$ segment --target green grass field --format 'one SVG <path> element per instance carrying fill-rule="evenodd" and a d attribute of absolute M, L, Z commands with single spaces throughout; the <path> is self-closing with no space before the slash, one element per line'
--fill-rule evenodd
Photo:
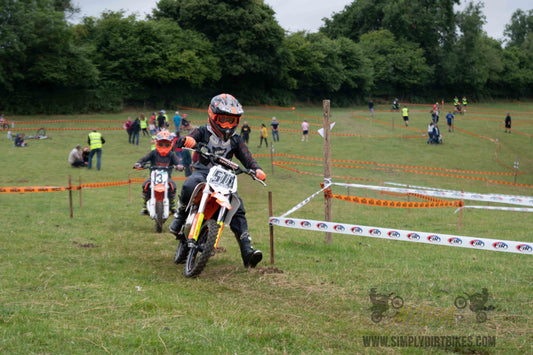
<path fill-rule="evenodd" d="M 245 106 L 246 120 L 253 127 L 249 147 L 267 174 L 267 189 L 244 176 L 239 179 L 239 194 L 244 200 L 253 242 L 265 254 L 262 263 L 250 270 L 243 268 L 236 241 L 229 231 L 224 232 L 219 250 L 197 280 L 183 277 L 183 267 L 172 263 L 177 241 L 167 232 L 155 234 L 153 221 L 138 214 L 141 207 L 140 184 L 82 190 L 81 209 L 79 191 L 73 192 L 73 218 L 69 218 L 69 191 L 41 193 L 0 193 L 1 228 L 0 261 L 0 353 L 5 354 L 154 354 L 450 354 L 524 354 L 533 352 L 533 256 L 333 234 L 333 243 L 327 244 L 323 233 L 275 227 L 275 263 L 270 265 L 268 192 L 272 190 L 274 215 L 279 216 L 320 189 L 324 140 L 315 131 L 321 127 L 322 107 L 298 107 L 294 110 Z M 431 106 L 410 106 L 409 129 L 404 128 L 400 113 L 391 113 L 389 104 L 377 105 L 373 121 L 366 107 L 331 110 L 331 122 L 336 122 L 331 139 L 332 159 L 374 164 L 337 163 L 332 169 L 333 181 L 378 185 L 388 182 L 472 192 L 533 196 L 533 103 L 495 103 L 469 106 L 465 116 L 456 116 L 454 133 L 447 131 L 443 110 L 439 121 L 444 141 L 443 145 L 428 145 L 424 136 L 430 117 Z M 4 131 L 0 132 L 1 164 L 0 187 L 67 186 L 71 174 L 72 184 L 101 183 L 148 177 L 146 172 L 131 170 L 132 164 L 149 151 L 149 138 L 141 136 L 140 146 L 128 145 L 125 130 L 105 130 L 120 127 L 127 117 L 141 113 L 133 110 L 117 114 L 70 116 L 7 117 L 17 122 L 13 131 L 33 135 L 37 128 L 45 127 L 50 139 L 30 140 L 27 148 L 13 148 Z M 461 217 L 454 208 L 410 209 L 373 207 L 333 199 L 333 220 L 345 223 L 533 243 L 533 219 L 528 212 L 465 209 Z M 67 155 L 77 143 L 85 145 L 91 128 L 100 128 L 105 140 L 101 171 L 70 168 Z M 485 322 L 478 322 L 474 311 L 453 306 L 457 296 L 480 292 L 484 287 L 489 291 Z M 401 310 L 384 309 L 380 322 L 373 322 L 370 292 L 374 287 L 379 294 L 395 294 L 405 301 Z M 260 123 L 268 125 L 273 115 L 281 122 L 280 142 L 273 144 L 276 164 L 272 169 L 269 148 L 258 148 Z M 321 194 L 291 217 L 324 220 L 324 199 Z M 336 194 L 406 201 L 405 197 L 384 195 L 366 190 L 334 188 Z M 195 125 L 206 123 L 206 112 L 181 109 Z M 311 124 L 310 142 L 302 142 L 300 123 L 305 117 Z M 503 121 L 508 110 L 513 118 L 513 134 L 504 133 Z M 515 180 L 513 165 L 518 158 L 520 173 Z"/>

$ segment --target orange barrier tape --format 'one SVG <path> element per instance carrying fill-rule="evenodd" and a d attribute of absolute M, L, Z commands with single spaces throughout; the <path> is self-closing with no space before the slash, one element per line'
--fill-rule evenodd
<path fill-rule="evenodd" d="M 324 194 L 326 198 L 332 198 L 354 203 L 380 207 L 408 208 L 431 208 L 454 207 L 463 207 L 463 202 L 458 200 L 456 201 L 447 201 L 441 200 L 437 202 L 416 202 L 394 201 L 360 197 L 331 194 L 331 192 L 327 190 L 324 190 Z"/>
<path fill-rule="evenodd" d="M 49 192 L 66 191 L 71 190 L 75 191 L 80 190 L 84 188 L 100 188 L 116 186 L 120 186 L 127 185 L 133 183 L 143 183 L 146 179 L 135 178 L 127 181 L 121 181 L 98 183 L 89 183 L 78 185 L 71 185 L 67 187 L 50 187 L 46 186 L 40 187 L 0 187 L 0 193 L 26 193 Z M 171 180 L 181 181 L 186 180 L 186 177 L 172 177 Z"/>
<path fill-rule="evenodd" d="M 324 118 L 313 117 L 315 116 L 306 115 L 298 113 L 297 114 L 298 117 L 302 117 L 314 119 L 322 121 L 323 119 Z"/>
<path fill-rule="evenodd" d="M 45 128 L 47 132 L 48 131 L 64 131 L 62 130 L 68 131 L 79 130 L 92 131 L 96 128 Z M 37 131 L 41 129 L 42 128 L 15 128 L 11 129 L 0 129 L 0 131 Z M 98 130 L 123 130 L 123 128 L 121 127 L 103 127 L 101 128 L 96 129 Z"/>
<path fill-rule="evenodd" d="M 83 122 L 84 123 L 99 123 L 103 122 L 110 123 L 116 123 L 123 124 L 123 121 L 117 120 L 50 120 L 46 121 L 11 121 L 17 124 L 34 124 L 55 123 L 62 123 L 66 122 L 77 123 Z"/>
<path fill-rule="evenodd" d="M 497 175 L 501 175 L 508 176 L 514 175 L 514 173 L 498 172 L 475 171 L 452 169 L 433 167 L 412 166 L 406 165 L 393 164 L 375 163 L 376 162 L 358 161 L 346 160 L 332 159 L 332 162 L 348 163 L 353 164 L 373 165 L 382 167 L 386 167 L 404 169 L 429 170 L 434 170 L 467 174 Z M 281 153 L 279 154 L 275 154 L 272 156 L 281 156 L 291 158 L 310 160 L 323 161 L 323 159 L 321 158 L 305 157 Z M 288 164 L 299 164 L 292 162 L 278 162 L 281 164 L 285 163 Z M 260 157 L 268 157 L 271 155 L 254 155 Z M 352 166 L 342 166 L 345 167 L 349 167 L 358 168 Z M 518 174 L 526 174 L 521 172 Z M 341 165 L 335 165 L 340 167 Z"/>
<path fill-rule="evenodd" d="M 48 192 L 65 191 L 70 189 L 67 187 L 48 187 L 44 186 L 46 187 L 0 187 L 0 193 L 29 193 L 44 192 Z"/>
<path fill-rule="evenodd" d="M 197 111 L 202 112 L 207 112 L 207 110 L 205 109 L 196 108 L 184 106 L 178 105 L 176 106 L 181 109 L 185 109 Z"/>

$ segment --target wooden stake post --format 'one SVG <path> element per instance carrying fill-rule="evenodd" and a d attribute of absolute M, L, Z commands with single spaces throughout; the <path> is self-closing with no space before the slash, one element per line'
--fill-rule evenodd
<path fill-rule="evenodd" d="M 331 179 L 331 157 L 330 134 L 330 100 L 323 100 L 323 117 L 324 139 L 324 184 L 328 183 Z M 325 222 L 331 222 L 332 206 L 332 201 L 330 197 L 325 197 Z M 332 243 L 332 232 L 326 232 L 326 236 L 325 241 L 328 245 Z"/>
<path fill-rule="evenodd" d="M 269 225 L 270 235 L 270 263 L 274 265 L 274 228 L 272 224 Z M 268 191 L 269 205 L 269 216 L 273 216 L 273 206 L 272 191 Z"/>

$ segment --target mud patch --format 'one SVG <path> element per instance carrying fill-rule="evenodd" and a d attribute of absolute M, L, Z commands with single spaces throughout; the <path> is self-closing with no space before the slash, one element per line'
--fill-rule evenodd
<path fill-rule="evenodd" d="M 256 272 L 262 275 L 267 274 L 283 274 L 284 272 L 284 271 L 273 266 L 269 266 L 269 267 L 258 268 Z"/>
<path fill-rule="evenodd" d="M 79 243 L 75 241 L 73 241 L 74 244 L 82 248 L 97 248 L 98 246 L 92 243 Z"/>

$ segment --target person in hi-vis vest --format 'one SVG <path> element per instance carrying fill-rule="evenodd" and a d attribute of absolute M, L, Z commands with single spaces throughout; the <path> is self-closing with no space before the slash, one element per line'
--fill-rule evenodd
<path fill-rule="evenodd" d="M 402 109 L 402 117 L 404 121 L 406 128 L 408 125 L 408 119 L 409 121 L 408 113 L 408 109 L 405 105 Z"/>
<path fill-rule="evenodd" d="M 88 143 L 90 147 L 90 151 L 88 160 L 88 164 L 87 168 L 90 169 L 92 168 L 92 159 L 95 153 L 97 155 L 97 170 L 101 170 L 101 164 L 102 146 L 105 142 L 105 140 L 102 136 L 102 134 L 98 132 L 95 128 L 88 136 Z"/>

